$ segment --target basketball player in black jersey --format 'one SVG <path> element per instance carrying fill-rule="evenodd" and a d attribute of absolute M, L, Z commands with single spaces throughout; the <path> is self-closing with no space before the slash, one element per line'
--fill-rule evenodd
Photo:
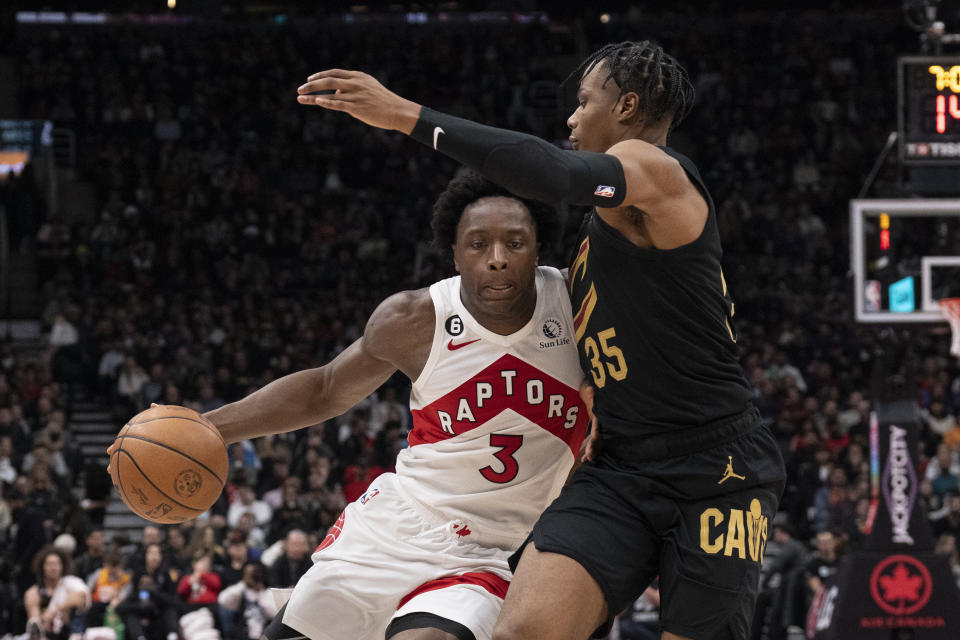
<path fill-rule="evenodd" d="M 522 197 L 594 207 L 581 229 L 568 275 L 581 365 L 592 380 L 602 447 L 576 472 L 559 497 L 540 518 L 523 550 L 494 635 L 495 640 L 586 638 L 634 600 L 659 573 L 663 639 L 730 640 L 747 638 L 758 585 L 759 563 L 784 482 L 783 460 L 770 433 L 761 425 L 738 360 L 732 304 L 721 268 L 721 251 L 714 204 L 693 162 L 666 146 L 668 132 L 690 111 L 694 90 L 681 64 L 647 40 L 606 46 L 585 60 L 572 76 L 578 81 L 578 106 L 568 121 L 574 151 L 563 151 L 535 137 L 486 126 L 430 110 L 390 92 L 366 73 L 335 69 L 313 74 L 299 90 L 298 102 L 345 112 L 372 126 L 401 131 L 473 168 Z"/>

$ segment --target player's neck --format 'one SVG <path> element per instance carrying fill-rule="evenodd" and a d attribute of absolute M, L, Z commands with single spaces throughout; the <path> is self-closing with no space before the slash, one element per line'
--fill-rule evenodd
<path fill-rule="evenodd" d="M 653 145 L 663 147 L 667 145 L 667 136 L 669 132 L 669 123 L 661 121 L 661 122 L 648 126 L 641 124 L 625 133 L 620 141 L 625 141 L 631 139 L 638 139 Z"/>
<path fill-rule="evenodd" d="M 494 333 L 505 336 L 517 332 L 527 324 L 532 316 L 536 307 L 537 299 L 536 287 L 530 287 L 529 293 L 519 296 L 514 300 L 502 305 L 495 305 L 488 303 L 481 303 L 469 296 L 461 294 L 461 300 L 465 308 L 481 326 Z"/>

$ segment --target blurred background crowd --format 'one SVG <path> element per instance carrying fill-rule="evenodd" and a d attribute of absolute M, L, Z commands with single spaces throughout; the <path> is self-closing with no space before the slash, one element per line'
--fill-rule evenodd
<path fill-rule="evenodd" d="M 240 398 L 281 375 L 327 362 L 361 335 L 368 313 L 387 295 L 453 275 L 452 265 L 429 245 L 431 201 L 457 170 L 452 162 L 401 136 L 353 124 L 344 116 L 296 105 L 295 89 L 310 72 L 333 66 L 369 71 L 401 95 L 450 113 L 543 136 L 565 146 L 572 91 L 560 85 L 579 60 L 603 43 L 652 36 L 686 65 L 698 90 L 696 108 L 670 141 L 697 162 L 717 204 L 745 371 L 762 414 L 782 446 L 790 478 L 767 545 L 755 638 L 783 638 L 803 625 L 810 599 L 844 553 L 862 546 L 869 496 L 867 428 L 879 334 L 852 323 L 846 211 L 895 122 L 895 55 L 917 47 L 894 6 L 888 10 L 728 13 L 717 8 L 701 13 L 631 10 L 603 23 L 593 12 L 567 20 L 448 25 L 221 22 L 173 26 L 45 27 L 7 24 L 0 52 L 16 60 L 19 113 L 75 131 L 79 174 L 96 188 L 95 216 L 73 215 L 68 200 L 53 211 L 27 171 L 0 182 L 13 251 L 37 254 L 45 350 L 27 350 L 0 334 L 0 632 L 65 638 L 90 626 L 120 628 L 128 640 L 172 638 L 183 615 L 207 611 L 223 637 L 256 638 L 275 610 L 264 588 L 291 586 L 309 565 L 309 554 L 348 501 L 356 499 L 406 444 L 408 381 L 400 375 L 344 417 L 297 432 L 233 445 L 229 486 L 209 514 L 183 525 L 117 532 L 103 525 L 111 494 L 103 466 L 84 459 L 71 429 L 76 402 L 96 403 L 112 415 L 115 429 L 152 402 L 182 404 L 203 412 Z M 959 578 L 960 372 L 943 331 L 912 335 L 916 401 L 923 411 L 921 496 L 938 544 Z M 619 638 L 658 638 L 655 585 L 618 622 Z M 565 240 L 542 250 L 542 263 L 565 266 L 582 210 L 558 211 Z M 26 629 L 29 607 L 61 597 L 64 614 L 43 619 L 44 629 Z M 883 170 L 876 190 L 881 194 L 892 177 Z"/>

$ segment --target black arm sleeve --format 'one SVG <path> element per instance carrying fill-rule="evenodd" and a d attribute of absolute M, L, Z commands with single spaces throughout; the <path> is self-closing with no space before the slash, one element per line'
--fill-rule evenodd
<path fill-rule="evenodd" d="M 553 204 L 560 202 L 609 208 L 620 205 L 624 199 L 626 187 L 622 164 L 610 154 L 562 150 L 535 136 L 488 126 L 434 111 L 423 106 L 418 122 L 411 133 L 411 137 L 478 171 L 487 178 L 521 197 Z"/>

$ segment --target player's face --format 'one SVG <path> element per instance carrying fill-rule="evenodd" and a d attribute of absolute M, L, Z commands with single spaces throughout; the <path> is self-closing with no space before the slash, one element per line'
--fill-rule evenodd
<path fill-rule="evenodd" d="M 605 152 L 619 140 L 616 136 L 617 128 L 616 108 L 619 100 L 619 87 L 613 79 L 606 80 L 609 74 L 609 70 L 605 62 L 601 62 L 582 78 L 577 95 L 578 106 L 567 120 L 567 125 L 571 129 L 570 140 L 574 150 Z"/>
<path fill-rule="evenodd" d="M 532 216 L 525 205 L 518 200 L 507 197 L 484 197 L 466 207 L 458 224 L 456 242 L 453 247 L 455 266 L 462 277 L 461 292 L 466 301 L 485 311 L 501 314 L 525 308 L 531 296 L 536 297 L 534 284 L 538 253 L 535 227 Z"/>

